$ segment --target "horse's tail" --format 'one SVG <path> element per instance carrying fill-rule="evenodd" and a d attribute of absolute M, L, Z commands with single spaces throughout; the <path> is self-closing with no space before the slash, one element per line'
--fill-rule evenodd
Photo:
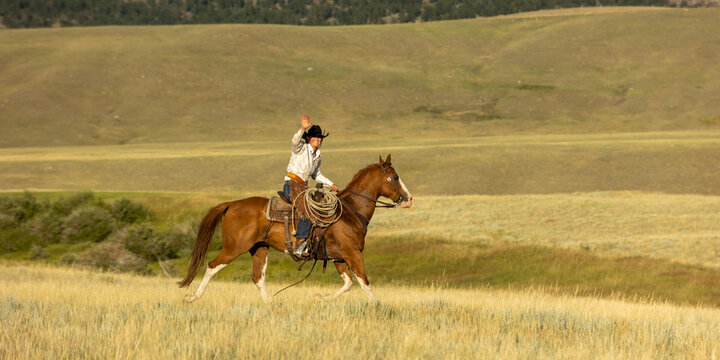
<path fill-rule="evenodd" d="M 232 202 L 225 202 L 213 207 L 204 217 L 200 224 L 193 250 L 187 275 L 183 280 L 177 283 L 179 287 L 188 287 L 197 274 L 199 269 L 205 262 L 208 248 L 217 227 Z"/>

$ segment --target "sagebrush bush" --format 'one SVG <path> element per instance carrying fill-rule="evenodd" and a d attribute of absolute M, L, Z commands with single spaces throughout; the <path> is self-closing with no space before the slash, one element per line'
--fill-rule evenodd
<path fill-rule="evenodd" d="M 18 219 L 14 213 L 0 213 L 0 252 L 10 252 L 30 249 L 28 248 L 35 242 L 35 238 L 26 231 L 24 224 L 18 223 Z"/>
<path fill-rule="evenodd" d="M 165 232 L 164 233 L 167 238 L 166 241 L 172 244 L 176 248 L 178 253 L 184 249 L 193 248 L 195 241 L 195 237 L 198 231 L 197 229 L 198 225 L 197 223 L 193 221 L 191 226 L 185 225 L 179 225 Z"/>
<path fill-rule="evenodd" d="M 129 224 L 142 222 L 150 218 L 151 214 L 149 209 L 144 204 L 135 202 L 125 198 L 123 198 L 116 201 L 110 206 L 110 210 L 115 219 L 119 222 Z"/>
<path fill-rule="evenodd" d="M 115 229 L 115 221 L 111 214 L 105 209 L 95 206 L 86 206 L 75 210 L 64 220 L 62 234 L 63 242 L 74 243 L 84 241 L 90 241 L 99 242 L 105 239 Z"/>
<path fill-rule="evenodd" d="M 35 243 L 36 239 L 28 234 L 20 226 L 14 226 L 0 230 L 0 252 L 10 252 L 30 249 L 31 244 Z"/>
<path fill-rule="evenodd" d="M 66 218 L 59 214 L 49 212 L 45 212 L 35 216 L 32 220 L 27 223 L 26 227 L 28 234 L 38 239 L 38 245 L 47 245 L 61 242 L 63 238 L 63 225 Z"/>
<path fill-rule="evenodd" d="M 40 211 L 41 207 L 35 197 L 30 192 L 25 192 L 22 197 L 12 196 L 4 196 L 0 197 L 0 215 L 6 215 L 12 217 L 17 224 L 19 224 L 31 218 Z"/>
<path fill-rule="evenodd" d="M 36 244 L 32 244 L 28 253 L 28 259 L 33 260 L 38 260 L 45 259 L 49 257 L 49 253 L 41 246 Z"/>
<path fill-rule="evenodd" d="M 0 213 L 0 230 L 10 229 L 17 226 L 14 216 L 3 213 Z"/>
<path fill-rule="evenodd" d="M 106 241 L 95 246 L 81 253 L 74 259 L 74 264 L 99 268 L 106 270 L 120 271 L 125 272 L 130 271 L 140 273 L 148 273 L 147 261 L 139 257 L 125 248 L 121 243 L 114 241 Z"/>
<path fill-rule="evenodd" d="M 60 260 L 63 264 L 68 265 L 72 265 L 76 263 L 79 255 L 73 252 L 71 252 L 63 255 Z"/>
<path fill-rule="evenodd" d="M 163 260 L 177 257 L 180 250 L 185 246 L 182 235 L 174 232 L 158 232 L 146 225 L 131 225 L 119 230 L 112 235 L 110 240 L 122 243 L 126 249 L 143 258 L 149 260 Z"/>
<path fill-rule="evenodd" d="M 70 215 L 73 211 L 81 207 L 97 202 L 94 193 L 90 192 L 82 192 L 66 198 L 62 198 L 55 201 L 51 203 L 49 207 L 51 212 L 66 216 Z"/>

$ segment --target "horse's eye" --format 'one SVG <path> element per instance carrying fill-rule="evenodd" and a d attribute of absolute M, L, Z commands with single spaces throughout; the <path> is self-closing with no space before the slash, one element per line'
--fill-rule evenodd
<path fill-rule="evenodd" d="M 387 180 L 389 182 L 393 181 L 392 180 L 392 178 L 388 177 Z"/>
<path fill-rule="evenodd" d="M 397 176 L 396 174 L 394 177 L 395 180 L 398 180 L 399 178 L 398 174 Z"/>

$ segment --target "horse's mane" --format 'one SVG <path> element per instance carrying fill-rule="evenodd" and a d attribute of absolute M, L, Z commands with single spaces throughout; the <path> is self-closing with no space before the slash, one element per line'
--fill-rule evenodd
<path fill-rule="evenodd" d="M 358 184 L 361 180 L 361 179 L 365 177 L 365 174 L 371 171 L 381 164 L 378 163 L 374 163 L 369 165 L 362 169 L 357 172 L 352 179 L 348 184 L 343 191 L 346 189 L 350 189 L 353 188 L 358 185 Z"/>

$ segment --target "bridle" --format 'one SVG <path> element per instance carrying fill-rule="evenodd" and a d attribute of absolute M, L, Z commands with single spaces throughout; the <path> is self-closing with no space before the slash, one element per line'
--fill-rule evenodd
<path fill-rule="evenodd" d="M 384 179 L 391 183 L 392 186 L 395 193 L 399 195 L 397 201 L 391 203 L 376 199 L 373 199 L 369 197 L 351 190 L 344 190 L 343 192 L 347 191 L 348 192 L 370 201 L 381 205 L 376 205 L 376 207 L 388 208 L 392 208 L 399 207 L 402 202 L 406 200 L 400 191 L 396 182 L 394 182 L 392 177 L 388 176 L 387 172 L 384 165 L 380 164 L 381 169 Z"/>
<path fill-rule="evenodd" d="M 395 202 L 395 206 L 399 206 L 402 201 L 406 200 L 402 194 L 402 193 L 398 187 L 397 181 L 393 181 L 393 177 L 392 179 L 387 173 L 386 170 L 385 165 L 381 164 L 380 165 L 383 175 L 383 177 L 392 185 L 393 189 L 398 196 L 398 198 Z"/>

